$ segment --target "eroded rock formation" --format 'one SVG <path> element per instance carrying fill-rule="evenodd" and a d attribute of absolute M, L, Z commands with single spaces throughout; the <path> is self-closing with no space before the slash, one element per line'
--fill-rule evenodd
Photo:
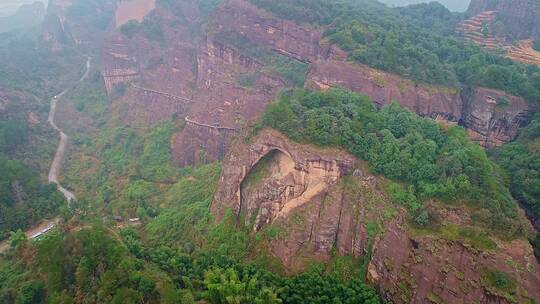
<path fill-rule="evenodd" d="M 174 117 L 186 120 L 185 128 L 172 139 L 173 158 L 178 167 L 222 158 L 230 147 L 231 140 L 247 123 L 257 118 L 264 110 L 266 104 L 275 99 L 277 92 L 286 86 L 286 81 L 268 69 L 257 59 L 230 41 L 216 38 L 223 32 L 233 32 L 258 47 L 273 51 L 310 64 L 306 87 L 313 89 L 324 89 L 334 86 L 344 87 L 370 96 L 380 106 L 395 100 L 418 114 L 452 124 L 461 122 L 484 147 L 491 147 L 514 138 L 518 127 L 527 119 L 526 103 L 509 96 L 513 104 L 504 110 L 486 107 L 480 96 L 486 92 L 480 88 L 478 94 L 466 94 L 473 99 L 465 101 L 456 89 L 418 84 L 399 76 L 347 62 L 347 53 L 321 38 L 322 29 L 314 28 L 279 19 L 243 0 L 228 1 L 211 15 L 207 29 L 198 36 L 193 36 L 193 25 L 201 21 L 196 1 L 182 1 L 177 8 L 179 12 L 173 12 L 158 5 L 150 14 L 162 21 L 163 41 L 159 42 L 139 33 L 130 38 L 118 33 L 109 34 L 103 49 L 102 71 L 109 94 L 115 98 L 117 103 L 126 104 L 124 119 L 126 123 L 153 123 Z"/>
<path fill-rule="evenodd" d="M 458 237 L 451 237 L 452 233 L 441 233 L 414 229 L 406 220 L 406 211 L 390 201 L 384 190 L 386 183 L 383 178 L 370 175 L 361 162 L 341 151 L 325 150 L 293 143 L 278 132 L 265 129 L 248 143 L 238 140 L 224 160 L 221 179 L 211 208 L 219 222 L 230 209 L 239 225 L 245 225 L 261 233 L 271 228 L 275 235 L 268 240 L 270 250 L 291 273 L 305 269 L 305 262 L 314 260 L 327 261 L 336 253 L 369 260 L 367 276 L 385 298 L 395 303 L 523 303 L 540 297 L 540 266 L 534 256 L 532 248 L 526 240 L 503 241 L 485 234 L 481 242 L 468 239 L 460 232 Z M 427 205 L 431 215 L 441 223 L 441 230 L 449 231 L 467 228 L 473 236 L 476 231 L 471 217 L 472 211 L 463 206 L 450 207 L 434 202 Z M 510 280 L 517 291 L 506 292 L 494 285 L 489 276 L 495 272 Z"/>
<path fill-rule="evenodd" d="M 213 16 L 213 21 L 217 24 L 219 29 L 225 29 L 239 33 L 243 35 L 255 43 L 269 47 L 278 52 L 302 61 L 315 61 L 319 56 L 320 51 L 319 42 L 322 37 L 322 31 L 319 29 L 300 26 L 293 22 L 277 18 L 244 0 L 234 0 L 221 7 Z"/>
<path fill-rule="evenodd" d="M 519 128 L 523 126 L 529 121 L 531 113 L 530 105 L 524 99 L 496 90 L 481 88 L 465 89 L 460 93 L 458 89 L 420 84 L 396 75 L 373 69 L 366 66 L 335 60 L 320 60 L 311 64 L 306 81 L 306 87 L 310 89 L 324 90 L 333 87 L 342 87 L 369 96 L 379 106 L 395 101 L 422 116 L 432 118 L 445 123 L 455 124 L 459 123 L 467 129 L 472 139 L 484 147 L 489 148 L 501 145 L 515 138 Z"/>
<path fill-rule="evenodd" d="M 486 0 L 472 0 L 467 13 L 472 16 L 487 11 L 495 11 L 497 14 L 497 23 L 492 29 L 495 35 L 513 40 L 519 40 L 531 38 L 540 40 L 540 20 L 538 17 L 540 13 L 540 2 L 533 0 L 500 0 L 496 1 Z"/>
<path fill-rule="evenodd" d="M 182 132 L 176 136 L 173 145 L 173 155 L 176 163 L 181 166 L 189 165 L 202 160 L 213 161 L 222 158 L 228 150 L 231 137 L 243 127 L 246 122 L 255 119 L 264 109 L 267 103 L 274 99 L 279 89 L 285 87 L 285 81 L 276 75 L 264 71 L 261 64 L 254 59 L 244 54 L 234 47 L 215 42 L 210 37 L 201 46 L 197 55 L 197 87 L 192 107 L 186 117 L 186 126 Z M 239 77 L 249 78 L 250 82 L 249 86 L 244 86 L 239 83 Z"/>
<path fill-rule="evenodd" d="M 306 146 L 298 146 L 276 131 L 267 129 L 260 132 L 251 144 L 238 143 L 224 161 L 225 165 L 222 175 L 220 186 L 215 197 L 215 202 L 212 207 L 220 219 L 227 208 L 231 208 L 237 216 L 243 215 L 250 224 L 252 218 L 256 218 L 253 224 L 256 230 L 265 223 L 269 223 L 280 217 L 286 217 L 291 210 L 301 206 L 309 200 L 326 192 L 341 176 L 351 173 L 354 163 L 354 158 L 344 153 L 332 150 L 322 151 Z M 250 176 L 251 171 L 257 166 L 256 176 Z"/>
<path fill-rule="evenodd" d="M 514 139 L 518 132 L 519 128 L 525 126 L 528 122 L 532 113 L 527 102 L 521 98 L 513 96 L 497 90 L 482 88 L 463 90 L 462 95 L 464 102 L 464 109 L 461 123 L 466 126 L 471 139 L 477 142 L 482 146 L 487 148 L 501 145 Z"/>
<path fill-rule="evenodd" d="M 437 235 L 411 233 L 402 215 L 386 226 L 385 232 L 378 237 L 373 247 L 372 259 L 368 267 L 368 279 L 377 286 L 382 294 L 394 303 L 528 303 L 540 298 L 540 267 L 528 242 L 524 240 L 517 240 L 510 242 L 496 241 L 496 250 L 481 249 L 466 243 L 447 239 Z M 501 291 L 488 279 L 495 271 L 506 276 L 519 287 L 517 294 Z M 462 226 L 470 223 L 463 223 L 463 219 L 468 219 L 462 213 L 456 216 Z M 460 213 L 458 209 L 442 209 L 447 214 Z"/>
<path fill-rule="evenodd" d="M 113 23 L 113 17 L 116 7 L 116 0 L 95 1 L 88 7 L 81 7 L 82 3 L 71 0 L 51 0 L 48 2 L 47 15 L 42 27 L 42 36 L 45 41 L 49 42 L 53 51 L 61 51 L 67 45 L 84 47 L 86 49 L 99 49 L 107 32 L 109 25 Z"/>
<path fill-rule="evenodd" d="M 333 87 L 340 87 L 364 94 L 370 97 L 376 105 L 381 106 L 395 101 L 422 116 L 428 117 L 453 123 L 457 123 L 462 115 L 462 102 L 457 89 L 417 84 L 410 80 L 388 73 L 373 69 L 363 65 L 359 65 L 337 60 L 320 60 L 313 63 L 310 67 L 306 82 L 306 88 L 317 90 L 323 90 Z"/>
<path fill-rule="evenodd" d="M 463 34 L 465 38 L 490 50 L 496 50 L 502 48 L 507 51 L 507 57 L 528 64 L 534 64 L 540 66 L 540 53 L 532 48 L 533 41 L 540 41 L 540 23 L 538 16 L 540 13 L 540 2 L 533 0 L 503 0 L 499 1 L 477 0 L 473 0 L 470 5 L 468 12 L 470 18 L 460 23 L 457 28 L 457 31 Z"/>

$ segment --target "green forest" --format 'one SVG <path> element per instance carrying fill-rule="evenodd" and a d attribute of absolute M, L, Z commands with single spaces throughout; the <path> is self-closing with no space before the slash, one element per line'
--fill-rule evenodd
<path fill-rule="evenodd" d="M 92 303 L 173 303 L 190 304 L 202 300 L 212 304 L 239 303 L 243 304 L 312 303 L 381 303 L 374 289 L 363 283 L 361 273 L 339 270 L 349 268 L 358 269 L 351 259 L 338 260 L 329 266 L 315 264 L 305 273 L 294 276 L 278 275 L 279 271 L 269 272 L 270 257 L 261 257 L 261 248 L 266 240 L 242 229 L 238 230 L 231 216 L 219 225 L 215 225 L 209 210 L 209 205 L 219 177 L 220 164 L 210 164 L 201 167 L 183 170 L 178 182 L 164 195 L 167 207 L 142 229 L 123 228 L 118 233 L 96 221 L 88 223 L 86 228 L 77 232 L 66 232 L 62 229 L 35 242 L 31 242 L 19 237 L 12 237 L 12 249 L 1 262 L 3 266 L 0 270 L 0 300 L 4 303 L 73 303 L 83 299 Z"/>
<path fill-rule="evenodd" d="M 38 222 L 43 218 L 54 217 L 65 203 L 64 197 L 56 190 L 56 185 L 48 185 L 42 178 L 40 171 L 42 167 L 48 167 L 48 164 L 43 164 L 46 153 L 51 152 L 49 145 L 38 146 L 33 143 L 36 139 L 50 136 L 49 132 L 30 127 L 24 114 L 24 108 L 11 104 L 4 109 L 4 113 L 0 113 L 0 240 L 10 237 L 10 232 L 26 228 Z M 34 105 L 34 109 L 39 111 L 41 107 Z M 29 146 L 34 146 L 33 150 L 29 151 Z M 10 102 L 17 102 L 15 99 Z"/>
<path fill-rule="evenodd" d="M 540 217 L 540 116 L 536 116 L 530 124 L 530 125 L 521 131 L 519 138 L 515 141 L 490 152 L 492 156 L 510 175 L 510 188 L 515 198 L 528 206 L 536 216 Z"/>
<path fill-rule="evenodd" d="M 394 102 L 377 109 L 370 97 L 334 87 L 322 92 L 303 89 L 309 65 L 250 41 L 244 34 L 213 26 L 211 15 L 222 0 L 200 0 L 187 8 L 201 14 L 194 21 L 185 16 L 187 1 L 157 0 L 158 9 L 140 21 L 131 20 L 119 28 L 118 49 L 139 47 L 128 55 L 115 53 L 111 56 L 143 66 L 152 61 L 170 64 L 165 55 L 181 63 L 183 53 L 173 48 L 190 44 L 195 69 L 205 29 L 216 44 L 227 44 L 260 63 L 261 70 L 246 74 L 233 72 L 229 83 L 220 85 L 254 89 L 260 72 L 280 76 L 287 87 L 234 139 L 247 143 L 264 128 L 278 130 L 296 144 L 343 150 L 355 157 L 363 174 L 376 180 L 371 186 L 349 173 L 333 185 L 358 202 L 376 210 L 374 218 L 360 223 L 358 230 L 365 234 L 366 247 L 352 255 L 340 256 L 336 240 L 328 257 L 319 260 L 311 256 L 288 269 L 271 251 L 283 228 L 269 224 L 255 231 L 229 209 L 218 223 L 210 210 L 225 162 L 215 162 L 180 168 L 173 163 L 172 145 L 186 123 L 181 115 L 152 124 L 126 117 L 133 98 L 139 98 L 126 83 L 123 91 L 108 95 L 101 69 L 100 47 L 88 41 L 88 51 L 69 45 L 54 55 L 35 29 L 0 34 L 0 89 L 22 93 L 9 100 L 7 107 L 0 109 L 0 239 L 7 247 L 0 255 L 0 303 L 33 304 L 111 303 L 116 304 L 383 304 L 385 291 L 368 282 L 368 266 L 376 245 L 390 221 L 402 229 L 414 264 L 422 264 L 421 251 L 437 255 L 440 248 L 460 248 L 491 259 L 512 241 L 531 241 L 540 254 L 540 238 L 532 236 L 531 227 L 522 215 L 516 200 L 533 215 L 540 218 L 540 117 L 537 113 L 515 141 L 487 151 L 471 141 L 463 127 L 444 125 L 417 115 Z M 392 9 L 374 0 L 248 0 L 272 14 L 307 26 L 324 27 L 324 39 L 347 51 L 351 63 L 362 64 L 404 76 L 417 82 L 462 89 L 477 86 L 499 89 L 526 98 L 534 108 L 540 104 L 540 68 L 517 63 L 503 57 L 502 52 L 488 52 L 455 36 L 454 28 L 465 16 L 434 2 Z M 46 122 L 50 98 L 66 88 L 70 88 L 58 104 L 72 120 L 58 124 L 71 137 L 61 179 L 62 185 L 76 193 L 78 199 L 68 204 L 55 185 L 48 184 L 45 176 L 58 141 L 57 134 Z M 93 40 L 110 29 L 112 15 L 107 0 L 77 0 L 65 13 L 68 18 L 79 20 L 82 31 L 89 30 Z M 515 274 L 486 268 L 474 288 L 494 287 L 484 292 L 501 301 L 517 298 L 525 288 L 516 284 Z M 60 223 L 47 234 L 29 240 L 22 231 L 44 219 L 58 217 Z M 398 292 L 412 299 L 412 275 L 396 270 Z M 468 215 L 462 226 L 440 216 L 447 206 Z M 469 279 L 453 265 L 446 264 L 435 272 L 443 277 L 453 271 L 462 288 Z M 264 160 L 250 172 L 245 185 L 265 181 Z M 163 70 L 140 70 L 140 83 L 157 90 L 153 77 Z M 524 277 L 534 269 L 508 258 L 503 262 Z M 86 81 L 78 83 L 87 55 L 92 57 L 92 68 Z M 166 41 L 181 34 L 172 31 L 189 24 L 185 41 Z M 159 47 L 158 58 L 148 54 L 153 47 Z M 441 304 L 436 295 L 428 294 L 426 299 Z M 29 123 L 29 112 L 35 114 L 39 122 Z M 196 91 L 197 77 L 186 89 Z M 321 208 L 333 198 L 330 191 Z M 208 73 L 223 73 L 218 67 Z"/>
<path fill-rule="evenodd" d="M 374 173 L 383 175 L 399 183 L 388 189 L 394 198 L 409 209 L 418 225 L 424 226 L 429 224 L 429 217 L 422 205 L 423 201 L 433 198 L 449 203 L 464 202 L 480 208 L 474 216 L 478 223 L 508 237 L 516 237 L 522 233 L 522 227 L 518 216 L 517 207 L 511 196 L 497 167 L 488 158 L 485 152 L 478 145 L 471 142 L 462 128 L 457 126 L 446 128 L 431 120 L 419 117 L 395 103 L 383 107 L 378 111 L 368 97 L 339 89 L 333 89 L 326 92 L 312 92 L 301 90 L 284 92 L 277 102 L 268 106 L 261 123 L 258 127 L 270 127 L 281 131 L 296 141 L 343 148 L 356 156 L 369 162 Z"/>
<path fill-rule="evenodd" d="M 513 61 L 495 53 L 490 53 L 455 36 L 441 35 L 448 26 L 456 23 L 458 19 L 452 13 L 441 14 L 441 5 L 420 5 L 392 11 L 376 1 L 364 0 L 359 2 L 349 1 L 308 1 L 298 0 L 288 1 L 250 0 L 254 3 L 281 17 L 300 22 L 329 25 L 325 35 L 331 42 L 336 43 L 348 52 L 351 60 L 379 69 L 392 72 L 421 82 L 454 87 L 465 86 L 481 86 L 498 89 L 523 97 L 533 103 L 540 103 L 540 69 L 536 66 L 527 66 Z M 427 18 L 423 16 L 442 16 L 442 18 Z M 432 28 L 440 29 L 436 31 L 426 30 Z"/>

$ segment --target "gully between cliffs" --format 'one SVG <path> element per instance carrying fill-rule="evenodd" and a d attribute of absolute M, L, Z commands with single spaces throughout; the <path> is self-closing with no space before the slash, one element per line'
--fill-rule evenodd
<path fill-rule="evenodd" d="M 68 203 L 76 198 L 74 194 L 65 188 L 61 185 L 58 179 L 59 174 L 65 154 L 69 137 L 56 125 L 55 120 L 55 116 L 57 104 L 58 100 L 71 89 L 69 87 L 51 99 L 51 104 L 48 119 L 49 124 L 60 134 L 60 141 L 58 146 L 52 163 L 48 175 L 48 181 L 57 185 L 58 189 L 64 196 L 68 202 Z M 88 76 L 90 70 L 91 64 L 91 59 L 89 56 L 86 63 L 86 68 L 85 72 L 78 82 L 84 81 Z"/>

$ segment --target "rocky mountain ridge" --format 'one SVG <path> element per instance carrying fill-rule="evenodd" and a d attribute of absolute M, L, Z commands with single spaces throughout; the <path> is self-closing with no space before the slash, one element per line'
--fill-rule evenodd
<path fill-rule="evenodd" d="M 265 129 L 248 143 L 238 141 L 225 158 L 219 185 L 211 207 L 219 222 L 228 209 L 232 211 L 239 225 L 246 225 L 255 230 L 275 229 L 279 232 L 270 242 L 270 251 L 293 273 L 306 268 L 306 261 L 328 261 L 336 253 L 362 259 L 372 252 L 367 269 L 369 279 L 385 297 L 396 303 L 461 303 L 484 302 L 511 303 L 515 300 L 522 302 L 540 297 L 537 286 L 540 282 L 540 267 L 529 244 L 524 240 L 507 241 L 497 240 L 489 245 L 481 245 L 469 239 L 453 239 L 444 234 L 415 230 L 405 219 L 405 211 L 400 208 L 395 209 L 384 191 L 384 179 L 370 174 L 357 159 L 340 151 L 320 149 L 294 143 L 278 132 Z M 445 221 L 446 229 L 461 229 L 472 225 L 471 215 L 465 206 L 445 207 L 433 202 L 429 207 L 431 212 Z M 485 274 L 496 270 L 514 274 L 522 291 L 512 299 L 494 289 L 486 282 Z"/>
<path fill-rule="evenodd" d="M 270 68 L 258 54 L 248 53 L 242 43 L 308 65 L 305 88 L 319 90 L 341 87 L 367 95 L 379 106 L 395 101 L 422 116 L 435 119 L 444 124 L 460 124 L 467 129 L 472 139 L 487 148 L 500 145 L 513 139 L 521 126 L 527 123 L 532 110 L 526 100 L 499 91 L 482 88 L 460 89 L 419 84 L 399 76 L 348 62 L 346 53 L 322 38 L 322 28 L 298 24 L 277 18 L 244 0 L 231 0 L 207 17 L 196 1 L 180 1 L 174 10 L 159 5 L 144 17 L 161 24 L 160 31 L 148 33 L 144 27 L 129 35 L 120 30 L 103 31 L 101 70 L 109 96 L 120 111 L 121 120 L 128 125 L 151 125 L 166 120 L 182 120 L 185 127 L 170 139 L 174 161 L 180 167 L 224 159 L 221 181 L 211 209 L 219 220 L 228 208 L 253 229 L 260 231 L 272 226 L 282 232 L 271 242 L 271 252 L 292 272 L 303 269 L 305 260 L 328 260 L 334 252 L 360 258 L 373 251 L 368 267 L 368 276 L 384 296 L 400 303 L 446 302 L 450 303 L 481 302 L 511 303 L 512 299 L 491 289 L 485 278 L 486 273 L 496 270 L 511 273 L 521 288 L 516 301 L 539 298 L 540 269 L 527 242 L 523 240 L 509 242 L 496 240 L 496 248 L 479 248 L 467 240 L 454 240 L 431 232 L 417 233 L 406 223 L 403 209 L 393 207 L 384 189 L 385 180 L 370 173 L 360 161 L 343 152 L 298 145 L 273 130 L 263 130 L 250 142 L 243 142 L 241 131 L 259 116 L 280 90 L 288 86 L 286 77 Z M 81 45 L 98 38 L 85 35 L 69 18 L 56 11 L 45 37 L 58 51 L 66 40 Z M 448 220 L 448 227 L 470 226 L 470 212 L 434 205 L 433 212 Z M 70 1 L 56 1 L 55 6 L 60 12 L 70 7 Z M 372 233 L 366 223 L 373 223 L 382 230 Z M 102 9 L 112 16 L 116 12 L 112 5 Z M 232 33 L 227 40 L 219 36 Z"/>
<path fill-rule="evenodd" d="M 238 47 L 217 42 L 213 37 L 223 31 L 232 32 L 251 43 L 296 60 L 309 63 L 309 72 L 306 79 L 306 87 L 312 89 L 324 89 L 335 85 L 369 95 L 379 106 L 395 100 L 421 115 L 453 123 L 460 123 L 469 130 L 475 140 L 485 147 L 497 146 L 515 137 L 518 128 L 527 122 L 530 110 L 527 101 L 501 92 L 476 88 L 473 94 L 460 94 L 458 89 L 422 85 L 398 76 L 361 66 L 351 64 L 346 60 L 347 54 L 321 40 L 321 29 L 307 27 L 277 19 L 246 1 L 236 0 L 229 2 L 212 14 L 210 26 L 211 30 L 206 38 L 163 48 L 139 34 L 130 39 L 118 33 L 110 35 L 104 46 L 103 74 L 110 95 L 115 87 L 135 81 L 142 87 L 165 93 L 160 95 L 162 102 L 149 95 L 139 95 L 128 84 L 127 94 L 129 102 L 139 104 L 141 115 L 146 115 L 147 122 L 155 122 L 172 115 L 188 117 L 185 128 L 175 139 L 172 147 L 177 165 L 184 165 L 221 158 L 228 149 L 231 136 L 247 122 L 254 119 L 285 85 L 280 76 L 271 72 L 258 73 L 262 67 L 256 58 L 242 53 Z M 165 29 L 165 41 L 189 41 L 185 26 Z M 181 111 L 163 111 L 164 116 L 151 109 L 169 109 L 174 100 L 174 95 L 186 99 Z M 236 79 L 243 76 L 255 78 L 253 89 L 239 86 Z M 503 106 L 493 106 L 500 99 L 513 101 Z M 168 14 L 158 8 L 155 13 L 164 17 Z M 129 112 L 135 111 L 135 107 L 130 107 Z M 198 155 L 204 150 L 206 155 Z M 192 65 L 197 68 L 188 70 Z M 136 117 L 129 113 L 127 117 Z"/>

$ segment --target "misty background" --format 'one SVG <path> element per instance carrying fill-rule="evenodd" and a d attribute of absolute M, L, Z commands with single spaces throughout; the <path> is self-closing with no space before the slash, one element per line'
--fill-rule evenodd
<path fill-rule="evenodd" d="M 439 0 L 436 2 L 440 2 L 452 11 L 461 12 L 465 11 L 468 7 L 470 3 L 470 0 Z M 378 0 L 381 2 L 385 3 L 390 6 L 406 6 L 406 5 L 422 3 L 432 2 L 434 1 L 416 0 Z"/>
<path fill-rule="evenodd" d="M 13 15 L 21 5 L 30 4 L 34 3 L 35 2 L 41 2 L 45 4 L 46 7 L 48 0 L 0 0 L 0 17 L 3 17 Z"/>
<path fill-rule="evenodd" d="M 41 2 L 47 5 L 48 0 L 0 0 L 0 17 L 8 16 L 14 14 L 20 6 L 26 4 L 30 4 L 34 2 Z M 446 6 L 453 11 L 465 11 L 470 3 L 470 0 L 439 0 L 439 2 Z M 411 4 L 415 4 L 425 2 L 429 2 L 431 1 L 419 0 L 380 0 L 380 1 L 389 5 L 390 6 L 403 6 Z"/>

